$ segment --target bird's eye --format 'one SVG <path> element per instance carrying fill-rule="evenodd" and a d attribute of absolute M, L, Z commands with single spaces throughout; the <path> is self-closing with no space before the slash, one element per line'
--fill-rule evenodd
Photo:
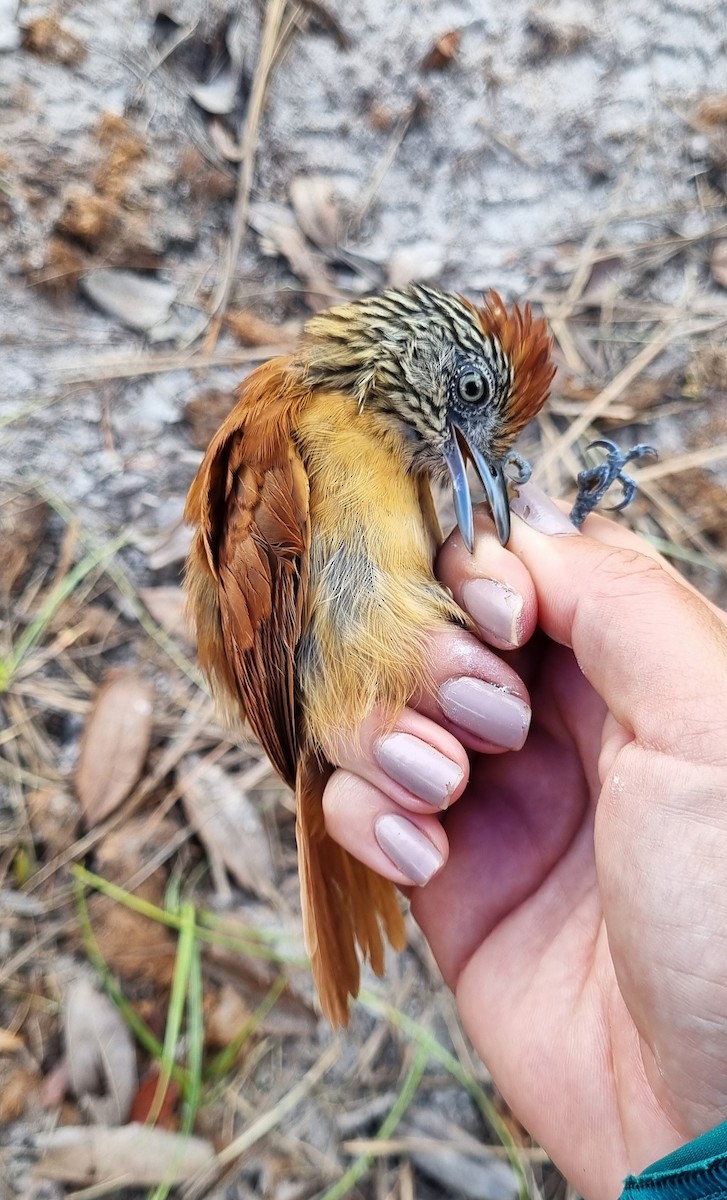
<path fill-rule="evenodd" d="M 462 400 L 469 403 L 475 403 L 481 400 L 485 396 L 486 390 L 486 382 L 482 375 L 477 370 L 467 370 L 461 374 L 458 380 L 457 385 L 459 395 Z"/>

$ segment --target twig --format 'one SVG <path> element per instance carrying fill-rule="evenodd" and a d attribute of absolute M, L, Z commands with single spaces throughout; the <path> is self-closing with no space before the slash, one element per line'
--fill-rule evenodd
<path fill-rule="evenodd" d="M 575 444 L 596 418 L 604 414 L 614 400 L 618 399 L 647 366 L 659 356 L 665 348 L 676 336 L 674 324 L 665 324 L 661 330 L 653 340 L 645 345 L 642 349 L 612 381 L 585 407 L 583 411 L 545 452 L 536 463 L 534 477 L 541 477 L 552 463 L 560 460 L 565 451 Z"/>
<path fill-rule="evenodd" d="M 256 158 L 256 149 L 266 92 L 277 49 L 278 38 L 287 0 L 269 0 L 265 13 L 259 58 L 253 82 L 243 137 L 241 157 L 238 174 L 238 183 L 232 220 L 232 226 L 222 278 L 214 295 L 211 306 L 212 321 L 203 345 L 205 352 L 210 353 L 216 344 L 224 311 L 228 303 L 247 224 L 248 211 Z"/>
<path fill-rule="evenodd" d="M 360 1138 L 343 1142 L 340 1147 L 347 1155 L 363 1155 L 381 1157 L 416 1153 L 429 1154 L 464 1154 L 474 1157 L 486 1159 L 507 1157 L 507 1151 L 504 1147 L 490 1143 L 480 1143 L 473 1139 L 440 1141 L 436 1139 L 419 1136 L 402 1136 L 385 1140 L 373 1138 Z M 548 1154 L 539 1147 L 520 1146 L 519 1151 L 523 1158 L 535 1163 L 546 1163 L 550 1161 Z"/>
<path fill-rule="evenodd" d="M 716 446 L 702 448 L 687 452 L 667 460 L 657 462 L 639 471 L 638 476 L 640 482 L 649 482 L 670 476 L 692 468 L 707 466 L 722 461 L 727 458 L 727 443 L 722 443 Z"/>
<path fill-rule="evenodd" d="M 221 1169 L 235 1161 L 262 1138 L 276 1128 L 287 1114 L 293 1111 L 334 1064 L 340 1055 L 342 1045 L 337 1041 L 332 1043 L 300 1081 L 270 1109 L 249 1125 L 245 1131 L 218 1154 L 212 1167 L 206 1169 L 190 1182 L 183 1192 L 185 1200 L 198 1200 L 209 1194 L 209 1188 Z"/>
<path fill-rule="evenodd" d="M 293 342 L 231 351 L 211 352 L 179 352 L 117 357 L 113 356 L 102 357 L 82 367 L 60 363 L 50 367 L 67 384 L 91 383 L 107 379 L 127 378 L 178 371 L 202 371 L 214 367 L 234 366 L 261 361 L 290 351 Z M 63 397 L 54 397 L 49 404 Z"/>

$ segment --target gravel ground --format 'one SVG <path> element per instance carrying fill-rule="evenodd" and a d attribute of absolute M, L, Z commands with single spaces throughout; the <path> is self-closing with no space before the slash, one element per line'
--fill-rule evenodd
<path fill-rule="evenodd" d="M 179 516 L 204 443 L 239 377 L 271 346 L 287 346 L 306 314 L 335 298 L 421 278 L 473 296 L 489 287 L 540 306 L 554 325 L 558 371 L 550 412 L 525 441 L 548 488 L 568 491 L 583 456 L 568 426 L 654 340 L 661 346 L 614 394 L 600 425 L 584 420 L 582 434 L 625 428 L 624 441 L 655 440 L 666 463 L 694 456 L 651 480 L 631 520 L 668 547 L 710 594 L 725 597 L 727 305 L 727 98 L 725 5 L 707 0 L 627 0 L 609 7 L 583 0 L 399 3 L 306 0 L 289 8 L 247 161 L 254 166 L 248 205 L 243 205 L 245 126 L 260 77 L 262 3 L 102 0 L 44 5 L 0 0 L 0 512 L 39 490 L 49 509 L 35 534 L 20 535 L 11 515 L 0 528 L 21 546 L 17 580 L 4 582 L 5 649 L 28 627 L 43 597 L 74 561 L 124 535 L 115 575 L 96 576 L 64 622 L 49 623 L 6 706 L 7 770 L 0 777 L 3 886 L 14 892 L 57 854 L 81 858 L 78 844 L 38 837 L 30 798 L 49 787 L 77 806 L 70 779 L 94 691 L 109 666 L 140 667 L 156 696 L 148 778 L 199 702 L 177 617 L 157 618 L 177 649 L 146 643 L 134 622 L 142 589 L 177 588 L 187 538 Z M 381 1120 L 380 1098 L 396 1091 L 401 1047 L 368 1013 L 357 1015 L 328 1093 L 214 1195 L 318 1196 L 343 1162 L 336 1142 Z M 24 962 L 2 974 L 4 1026 L 22 990 L 35 986 L 53 1010 L 49 1023 L 24 1036 L 32 1107 L 8 1110 L 0 1196 L 64 1196 L 64 1185 L 31 1181 L 32 1138 L 58 1115 L 44 1088 L 65 1053 L 57 1021 L 66 984 L 85 958 L 77 939 L 61 949 L 51 930 L 36 976 Z M 362 1194 L 441 1196 L 512 1196 L 512 1178 L 498 1161 L 466 1172 L 460 1155 L 448 1180 L 441 1155 L 369 1172 Z M 444 993 L 430 1012 L 433 968 L 417 942 L 394 973 L 393 996 L 409 1012 L 426 1013 L 442 1042 L 464 1055 Z M 309 1070 L 327 1044 L 326 1030 L 310 1020 L 302 1047 L 277 1030 L 277 1061 L 264 1060 L 244 1115 Z M 286 927 L 296 925 L 290 806 L 269 781 L 263 803 Z M 482 1117 L 467 1095 L 433 1076 L 412 1115 L 411 1136 L 425 1136 L 434 1114 L 479 1138 Z M 43 876 L 43 913 L 14 915 L 0 931 L 11 966 L 24 938 L 41 938 L 68 894 Z M 230 748 L 207 713 L 188 748 L 200 754 L 222 745 L 222 767 L 231 780 L 260 761 L 244 740 Z M 231 270 L 226 265 L 237 213 L 243 243 Z M 227 281 L 226 318 L 219 327 L 209 314 Z M 337 1120 L 354 1089 L 362 1119 Z M 537 1179 L 550 1196 L 562 1185 L 544 1167 Z M 30 867 L 12 859 L 18 841 L 32 847 Z M 249 919 L 237 879 L 227 900 Z M 150 995 L 133 973 L 129 988 L 138 1005 Z M 94 626 L 77 645 L 67 633 L 84 620 Z M 110 635 L 92 623 L 110 610 L 116 623 Z M 32 718 L 35 741 L 18 732 L 23 716 Z M 0 553 L 10 573 L 10 543 Z"/>

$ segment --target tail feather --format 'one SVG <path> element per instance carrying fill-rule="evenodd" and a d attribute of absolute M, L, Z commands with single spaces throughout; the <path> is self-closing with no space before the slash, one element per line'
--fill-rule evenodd
<path fill-rule="evenodd" d="M 324 1013 L 333 1025 L 347 1026 L 349 999 L 359 993 L 360 967 L 357 946 L 379 976 L 384 972 L 385 935 L 396 950 L 405 944 L 405 928 L 394 885 L 360 863 L 329 837 L 324 826 L 322 795 L 331 768 L 323 768 L 310 753 L 300 762 L 297 778 L 297 833 L 304 931 L 314 979 Z"/>

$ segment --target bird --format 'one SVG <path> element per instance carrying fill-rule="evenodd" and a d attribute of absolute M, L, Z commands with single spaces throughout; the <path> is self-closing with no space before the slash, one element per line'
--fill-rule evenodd
<path fill-rule="evenodd" d="M 201 664 L 229 717 L 246 720 L 283 780 L 296 792 L 296 827 L 304 934 L 321 1008 L 334 1027 L 348 1024 L 350 1000 L 358 994 L 362 959 L 383 975 L 386 940 L 400 950 L 406 938 L 397 889 L 336 844 L 325 830 L 322 796 L 333 767 L 332 735 L 353 736 L 374 707 L 392 726 L 398 713 L 428 681 L 428 645 L 431 634 L 446 627 L 473 628 L 470 620 L 435 576 L 433 563 L 442 538 L 431 483 L 450 481 L 457 523 L 467 549 L 474 549 L 474 522 L 467 466 L 470 461 L 484 488 L 499 540 L 506 545 L 510 532 L 508 480 L 524 481 L 528 467 L 511 447 L 545 402 L 554 372 L 547 324 L 527 306 L 507 306 L 494 290 L 479 305 L 420 282 L 340 304 L 308 318 L 296 350 L 257 366 L 240 384 L 235 405 L 211 441 L 188 495 L 184 517 L 195 528 L 184 580 Z"/>

